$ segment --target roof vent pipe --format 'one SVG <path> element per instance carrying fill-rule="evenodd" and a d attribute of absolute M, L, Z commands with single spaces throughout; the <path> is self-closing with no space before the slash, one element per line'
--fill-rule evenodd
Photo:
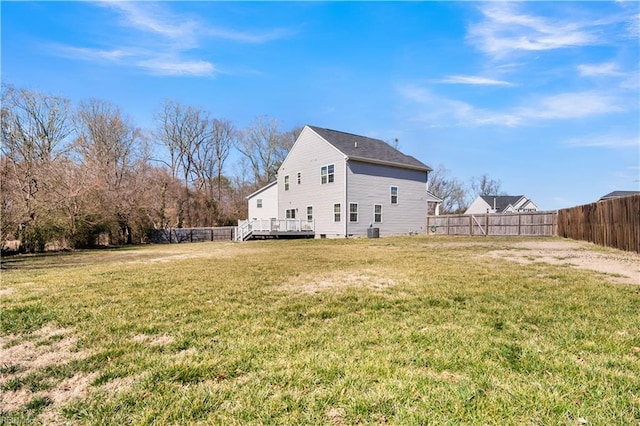
<path fill-rule="evenodd" d="M 356 140 L 354 143 L 354 147 L 357 148 L 358 148 L 358 145 Z"/>

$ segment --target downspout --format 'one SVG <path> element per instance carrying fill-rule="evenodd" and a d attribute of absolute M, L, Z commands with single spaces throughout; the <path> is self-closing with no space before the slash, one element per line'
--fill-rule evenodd
<path fill-rule="evenodd" d="M 348 238 L 348 216 L 349 212 L 348 201 L 348 162 L 349 158 L 345 156 L 344 167 L 344 180 L 345 184 L 344 191 L 344 196 L 345 204 L 343 212 L 344 212 L 343 216 L 344 222 L 344 232 L 345 238 Z"/>

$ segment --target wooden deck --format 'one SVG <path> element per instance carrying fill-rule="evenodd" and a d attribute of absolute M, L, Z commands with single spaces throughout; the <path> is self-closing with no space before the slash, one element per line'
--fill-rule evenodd
<path fill-rule="evenodd" d="M 306 238 L 315 238 L 314 222 L 298 219 L 286 219 L 282 220 L 276 219 L 258 219 L 256 220 L 239 221 L 235 236 L 236 241 L 244 241 L 252 239 L 281 238 L 281 239 Z"/>

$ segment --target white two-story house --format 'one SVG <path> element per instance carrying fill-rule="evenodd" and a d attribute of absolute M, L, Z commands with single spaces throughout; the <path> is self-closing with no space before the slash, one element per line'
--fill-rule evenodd
<path fill-rule="evenodd" d="M 380 235 L 425 233 L 427 209 L 427 189 L 428 173 L 433 169 L 413 157 L 402 153 L 382 140 L 306 125 L 278 170 L 277 180 L 249 196 L 249 220 L 272 219 L 296 219 L 312 223 L 315 237 L 335 237 L 366 236 L 369 228 L 377 228 Z M 277 211 L 277 217 L 273 217 L 273 211 Z"/>

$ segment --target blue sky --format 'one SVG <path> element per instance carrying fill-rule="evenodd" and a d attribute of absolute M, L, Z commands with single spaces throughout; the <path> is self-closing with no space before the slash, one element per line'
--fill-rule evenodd
<path fill-rule="evenodd" d="M 2 82 L 69 98 L 75 103 L 92 97 L 115 103 L 140 127 L 152 129 L 154 115 L 166 98 L 207 110 L 215 117 L 232 120 L 239 128 L 249 125 L 256 116 L 266 115 L 281 121 L 283 130 L 308 124 L 389 140 L 398 138 L 401 150 L 434 167 L 443 165 L 462 182 L 485 173 L 502 182 L 502 189 L 511 195 L 525 194 L 546 210 L 588 203 L 613 190 L 640 190 L 640 2 L 423 2 L 313 2 L 1 2 L 2 25 Z"/>

